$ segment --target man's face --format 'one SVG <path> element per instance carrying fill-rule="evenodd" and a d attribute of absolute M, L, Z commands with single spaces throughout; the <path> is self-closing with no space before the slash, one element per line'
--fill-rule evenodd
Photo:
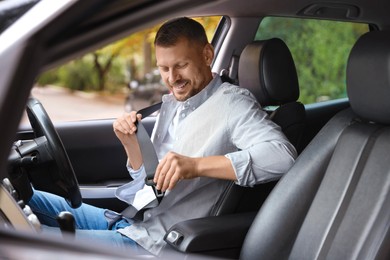
<path fill-rule="evenodd" d="M 210 66 L 213 56 L 213 49 L 211 45 L 201 46 L 196 44 L 192 44 L 185 38 L 181 39 L 173 46 L 168 47 L 156 46 L 156 57 L 157 63 L 162 79 L 178 101 L 184 101 L 198 93 L 211 81 L 212 77 Z"/>

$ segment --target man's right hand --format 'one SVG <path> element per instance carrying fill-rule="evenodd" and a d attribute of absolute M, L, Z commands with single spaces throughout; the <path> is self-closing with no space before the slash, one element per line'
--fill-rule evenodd
<path fill-rule="evenodd" d="M 136 124 L 137 120 L 141 120 L 142 116 L 141 114 L 137 114 L 135 113 L 137 112 L 133 111 L 129 113 L 125 113 L 120 117 L 115 120 L 113 124 L 113 128 L 116 135 L 123 145 L 126 145 L 131 137 L 135 137 L 135 133 L 137 129 Z"/>
<path fill-rule="evenodd" d="M 137 120 L 141 120 L 142 116 L 141 114 L 137 114 L 133 111 L 129 113 L 125 113 L 120 117 L 119 117 L 114 121 L 113 125 L 113 129 L 117 137 L 120 141 L 124 147 L 128 157 L 130 165 L 135 170 L 139 168 L 142 164 L 142 157 L 139 146 L 137 138 L 135 134 L 137 129 L 136 124 Z"/>

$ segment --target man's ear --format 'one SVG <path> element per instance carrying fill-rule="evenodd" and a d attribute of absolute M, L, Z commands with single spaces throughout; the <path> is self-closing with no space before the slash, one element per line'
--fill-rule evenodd
<path fill-rule="evenodd" d="M 213 46 L 209 43 L 207 44 L 206 44 L 203 50 L 204 59 L 205 59 L 207 66 L 210 66 L 213 60 L 214 56 L 214 50 Z"/>

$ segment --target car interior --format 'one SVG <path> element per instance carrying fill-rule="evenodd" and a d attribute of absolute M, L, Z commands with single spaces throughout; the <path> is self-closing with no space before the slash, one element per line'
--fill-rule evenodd
<path fill-rule="evenodd" d="M 280 180 L 259 184 L 254 187 L 242 187 L 232 183 L 207 217 L 183 221 L 169 228 L 164 238 L 167 243 L 166 250 L 156 258 L 174 259 L 390 259 L 390 158 L 387 152 L 390 145 L 390 31 L 390 2 L 382 0 L 375 4 L 367 0 L 295 1 L 268 0 L 158 1 L 139 0 L 91 1 L 36 1 L 18 0 L 11 4 L 7 1 L 0 1 L 1 18 L 0 35 L 0 133 L 3 137 L 0 148 L 0 176 L 3 182 L 0 188 L 0 256 L 10 259 L 22 259 L 28 254 L 51 258 L 60 252 L 71 257 L 99 257 L 103 259 L 154 259 L 149 255 L 137 255 L 132 251 L 121 252 L 87 243 L 75 243 L 72 239 L 72 227 L 63 227 L 64 240 L 39 236 L 39 224 L 31 212 L 26 212 L 25 202 L 32 194 L 31 186 L 63 196 L 75 207 L 83 202 L 121 212 L 127 205 L 115 197 L 115 188 L 131 180 L 125 166 L 127 156 L 112 129 L 113 118 L 97 119 L 66 122 L 54 122 L 39 101 L 30 97 L 30 92 L 38 75 L 50 69 L 137 31 L 176 17 L 222 16 L 211 42 L 215 49 L 215 59 L 211 69 L 225 80 L 251 91 L 273 121 L 277 123 L 296 149 L 299 155 L 294 165 Z M 345 97 L 307 104 L 302 102 L 303 86 L 298 68 L 301 57 L 296 56 L 291 45 L 274 30 L 264 40 L 257 37 L 260 26 L 267 17 L 305 19 L 337 22 L 337 26 L 347 23 L 362 24 L 367 28 L 352 45 L 346 60 L 344 89 Z M 141 121 L 150 135 L 157 117 L 151 115 Z M 26 109 L 31 125 L 20 125 L 20 119 Z M 328 35 L 321 40 L 335 41 L 337 36 Z M 329 55 L 328 60 L 336 59 Z"/>

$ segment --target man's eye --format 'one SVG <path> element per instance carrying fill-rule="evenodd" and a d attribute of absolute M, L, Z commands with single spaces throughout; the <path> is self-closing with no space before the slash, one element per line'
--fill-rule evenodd
<path fill-rule="evenodd" d="M 186 67 L 188 64 L 189 63 L 184 63 L 186 64 L 181 64 L 177 65 L 178 70 L 179 69 L 182 69 Z"/>

